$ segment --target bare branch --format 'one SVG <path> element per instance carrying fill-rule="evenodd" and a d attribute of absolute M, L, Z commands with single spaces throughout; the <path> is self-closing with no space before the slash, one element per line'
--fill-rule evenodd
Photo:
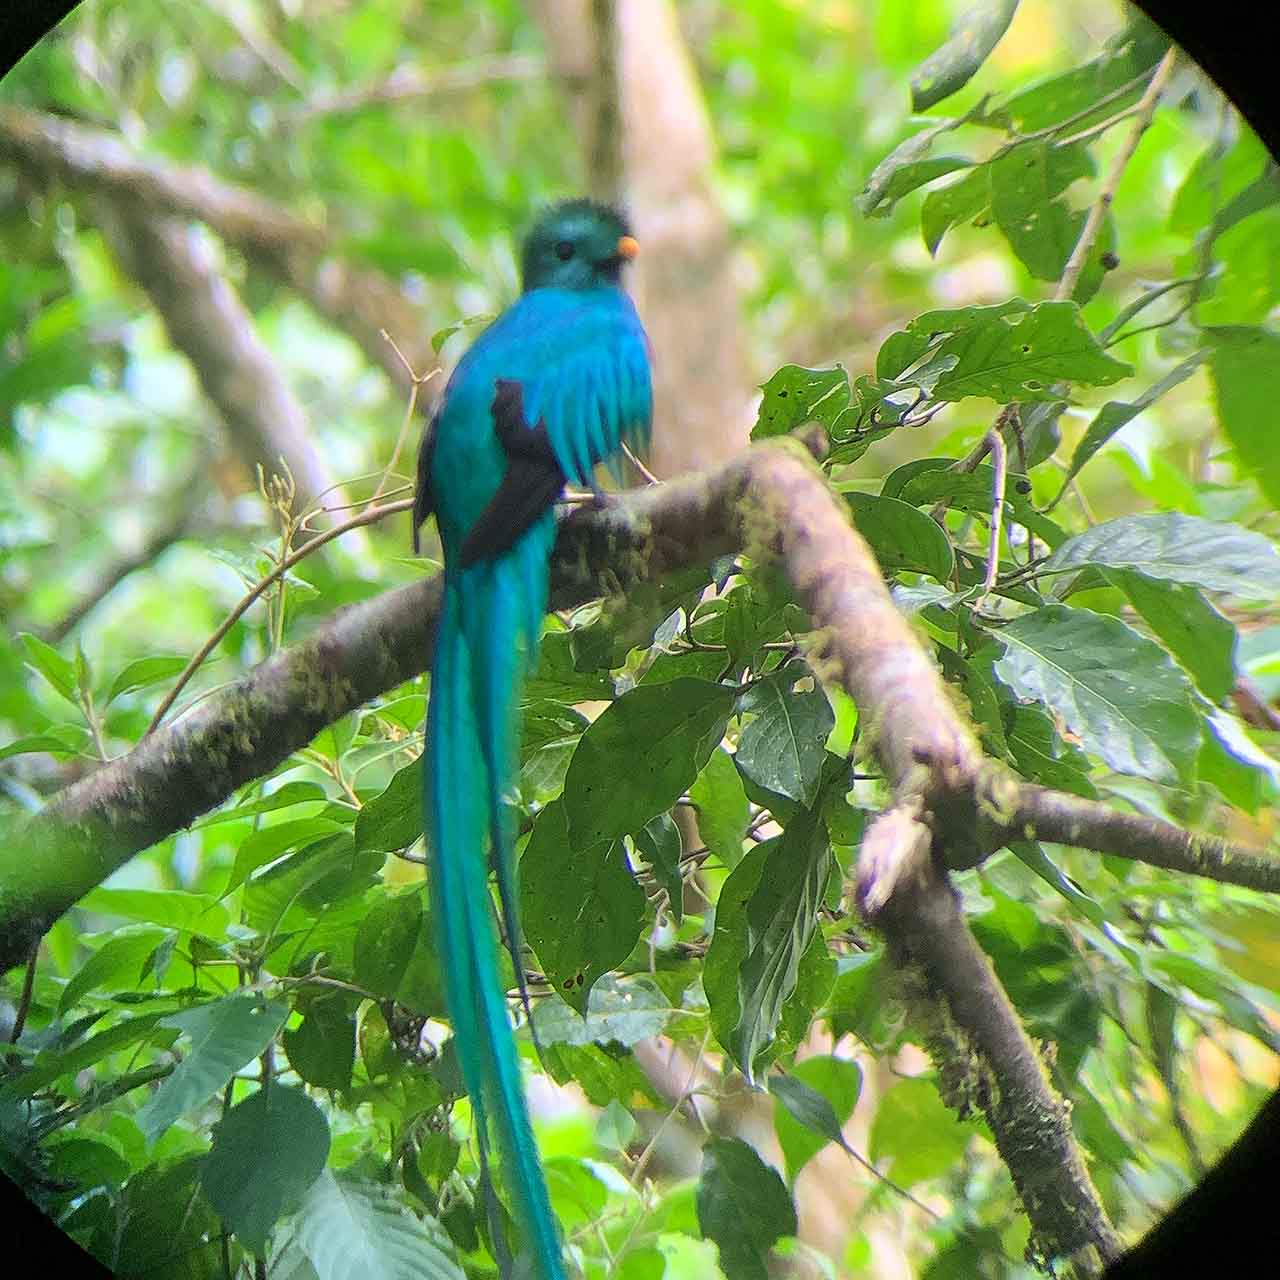
<path fill-rule="evenodd" d="M 298 105 L 281 113 L 282 124 L 291 125 L 307 123 L 319 117 L 352 114 L 372 106 L 414 102 L 465 92 L 494 83 L 532 80 L 546 75 L 546 66 L 540 58 L 522 54 L 500 54 L 430 71 L 411 63 L 401 64 L 380 80 L 313 95 Z"/>
<path fill-rule="evenodd" d="M 1019 786 L 1016 806 L 1010 824 L 1010 839 L 1034 838 L 1109 853 L 1166 869 L 1201 876 L 1266 892 L 1280 892 L 1280 856 L 1247 849 L 1217 837 L 1193 833 L 1154 818 L 1115 810 L 1099 802 L 1027 784 Z"/>
<path fill-rule="evenodd" d="M 1164 55 L 1153 74 L 1145 92 L 1133 111 L 1136 117 L 1135 125 L 1113 160 L 1112 165 L 1095 202 L 1091 207 L 1079 237 L 1060 278 L 1054 297 L 1057 302 L 1071 298 L 1103 220 L 1112 203 L 1121 178 L 1142 136 L 1150 125 L 1160 98 L 1170 78 L 1178 56 L 1176 47 L 1171 46 Z"/>
<path fill-rule="evenodd" d="M 56 181 L 154 214 L 174 214 L 204 222 L 224 239 L 245 251 L 305 298 L 338 329 L 351 335 L 371 362 L 383 369 L 397 387 L 406 392 L 411 384 L 404 367 L 380 336 L 383 327 L 395 334 L 417 366 L 430 361 L 429 325 L 396 284 L 379 273 L 355 267 L 334 254 L 326 229 L 250 191 L 222 181 L 204 169 L 177 165 L 140 154 L 117 135 L 54 116 L 7 106 L 0 108 L 0 163 L 12 163 L 45 187 Z M 425 388 L 428 403 L 435 392 Z"/>

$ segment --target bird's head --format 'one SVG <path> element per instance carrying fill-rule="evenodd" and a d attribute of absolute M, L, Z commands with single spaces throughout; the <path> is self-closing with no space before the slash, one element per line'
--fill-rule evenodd
<path fill-rule="evenodd" d="M 522 255 L 522 278 L 524 291 L 547 287 L 582 289 L 619 284 L 622 266 L 636 255 L 639 246 L 631 235 L 626 220 L 617 209 L 588 199 L 572 199 L 552 206 L 539 216 L 525 238 Z"/>

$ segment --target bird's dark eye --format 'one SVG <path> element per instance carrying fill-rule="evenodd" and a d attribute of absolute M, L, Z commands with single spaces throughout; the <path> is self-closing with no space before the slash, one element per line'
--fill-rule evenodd
<path fill-rule="evenodd" d="M 554 246 L 554 251 L 558 259 L 562 261 L 567 261 L 574 255 L 574 247 L 572 243 L 566 240 L 562 240 Z"/>

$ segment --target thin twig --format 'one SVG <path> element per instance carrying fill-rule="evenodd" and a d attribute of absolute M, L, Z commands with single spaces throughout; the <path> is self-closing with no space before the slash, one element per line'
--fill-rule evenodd
<path fill-rule="evenodd" d="M 653 474 L 624 441 L 621 445 L 621 450 L 643 478 L 650 485 L 662 484 L 661 480 Z"/>
<path fill-rule="evenodd" d="M 355 516 L 315 536 L 282 560 L 272 571 L 257 582 L 228 615 L 186 666 L 169 692 L 161 702 L 143 736 L 149 736 L 157 729 L 183 689 L 206 659 L 250 606 L 276 581 L 295 565 L 314 551 L 345 532 L 377 522 L 389 515 L 410 510 L 413 505 L 413 499 L 403 499 L 380 507 L 366 508 Z"/>
<path fill-rule="evenodd" d="M 9 1037 L 11 1044 L 16 1044 L 20 1038 L 28 1015 L 32 999 L 39 946 L 39 939 L 31 948 L 24 975 L 23 986 L 16 1009 L 14 1022 Z"/>
<path fill-rule="evenodd" d="M 981 595 L 978 602 L 980 606 L 995 588 L 999 567 L 999 554 L 1003 525 L 1003 514 L 1007 476 L 1007 449 L 999 429 L 993 428 L 987 434 L 988 446 L 994 458 L 992 509 L 988 548 L 988 561 Z"/>
<path fill-rule="evenodd" d="M 1113 160 L 1111 168 L 1095 202 L 1090 209 L 1083 228 L 1065 268 L 1054 295 L 1054 301 L 1064 301 L 1071 298 L 1103 220 L 1112 203 L 1121 178 L 1142 136 L 1150 124 L 1161 95 L 1169 81 L 1178 56 L 1176 47 L 1171 46 L 1159 63 L 1142 98 L 1135 109 L 1136 123 Z"/>

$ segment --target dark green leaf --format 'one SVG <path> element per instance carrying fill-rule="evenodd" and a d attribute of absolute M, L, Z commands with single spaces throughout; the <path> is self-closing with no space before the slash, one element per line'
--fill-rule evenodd
<path fill-rule="evenodd" d="M 680 832 L 670 814 L 663 813 L 654 818 L 634 837 L 637 850 L 650 865 L 654 878 L 667 892 L 669 909 L 678 923 L 682 919 L 683 896 L 683 882 L 680 866 L 682 847 Z"/>
<path fill-rule="evenodd" d="M 217 811 L 194 824 L 195 830 L 224 822 L 242 819 L 303 803 L 326 800 L 326 793 L 320 785 L 313 782 L 293 780 L 284 783 L 268 794 Z"/>
<path fill-rule="evenodd" d="M 950 155 L 903 161 L 899 154 L 918 154 L 919 134 L 892 154 L 874 172 L 870 181 L 855 203 L 864 216 L 884 217 L 889 215 L 897 201 L 907 194 L 952 172 L 971 167 L 974 163 L 969 157 Z M 902 151 L 910 146 L 911 152 Z"/>
<path fill-rule="evenodd" d="M 965 12 L 958 21 L 949 39 L 918 68 L 911 79 L 912 111 L 922 112 L 959 90 L 971 79 L 1002 37 L 1016 11 L 1018 0 L 986 0 Z"/>
<path fill-rule="evenodd" d="M 760 844 L 743 859 L 721 888 L 715 919 L 715 929 L 704 966 L 703 983 L 711 1009 L 711 1024 L 721 1044 L 728 1050 L 749 1080 L 753 1080 L 759 1055 L 773 1042 L 786 1003 L 797 987 L 801 962 L 815 937 L 818 911 L 830 875 L 831 859 L 827 833 L 816 812 L 805 810 L 790 819 L 782 836 Z"/>
<path fill-rule="evenodd" d="M 803 663 L 793 663 L 779 673 L 754 683 L 740 700 L 740 709 L 755 716 L 743 726 L 735 759 L 738 769 L 758 786 L 809 806 L 816 799 L 825 753 L 825 744 L 835 720 L 825 692 Z"/>
<path fill-rule="evenodd" d="M 668 811 L 690 785 L 723 737 L 733 706 L 733 693 L 720 685 L 684 678 L 663 684 L 636 686 L 610 705 L 583 734 L 567 769 L 563 802 L 571 840 L 580 849 L 636 831 L 658 813 Z M 619 760 L 631 761 L 631 766 L 620 773 L 616 767 Z"/>
<path fill-rule="evenodd" d="M 855 526 L 870 546 L 882 568 L 888 573 L 903 570 L 926 573 L 943 583 L 949 580 L 954 568 L 954 557 L 950 541 L 945 531 L 927 515 L 896 498 L 849 492 L 844 495 L 851 509 Z"/>
<path fill-rule="evenodd" d="M 717 748 L 689 790 L 690 799 L 698 810 L 698 831 L 705 844 L 729 869 L 735 867 L 742 857 L 742 846 L 750 816 L 750 810 L 741 779 L 732 757 L 722 748 Z"/>
<path fill-rule="evenodd" d="M 764 1163 L 752 1147 L 737 1138 L 713 1138 L 704 1146 L 702 1170 L 697 1192 L 698 1224 L 705 1238 L 713 1240 L 718 1247 L 722 1272 L 736 1280 L 768 1280 L 766 1257 L 779 1237 L 796 1234 L 798 1225 L 794 1203 L 779 1173 Z"/>
<path fill-rule="evenodd" d="M 594 671 L 580 671 L 575 668 L 571 632 L 550 630 L 544 635 L 540 643 L 538 668 L 525 683 L 522 699 L 528 704 L 545 700 L 566 703 L 612 699 L 614 695 L 613 681 L 607 676 Z"/>
<path fill-rule="evenodd" d="M 851 1060 L 828 1055 L 818 1055 L 799 1060 L 787 1074 L 772 1074 L 767 1081 L 769 1089 L 782 1105 L 774 1110 L 775 1130 L 786 1161 L 788 1178 L 793 1180 L 806 1163 L 830 1141 L 849 1150 L 841 1128 L 852 1113 L 860 1094 L 862 1079 L 861 1068 Z"/>
<path fill-rule="evenodd" d="M 282 1037 L 285 1052 L 292 1067 L 305 1082 L 314 1086 L 334 1090 L 346 1089 L 350 1084 L 356 1045 L 356 1024 L 343 995 L 312 1000 L 306 1006 L 302 1021 L 298 1028 L 285 1030 Z"/>
<path fill-rule="evenodd" d="M 423 762 L 420 758 L 398 770 L 384 790 L 364 804 L 357 815 L 355 823 L 355 847 L 360 852 L 391 852 L 403 849 L 414 842 L 423 831 Z"/>
<path fill-rule="evenodd" d="M 265 1253 L 273 1226 L 281 1215 L 297 1205 L 324 1168 L 330 1144 L 329 1127 L 322 1111 L 303 1091 L 274 1083 L 231 1109 L 213 1127 L 211 1148 L 201 1167 L 201 1184 L 209 1202 L 242 1243 L 254 1253 Z"/>
<path fill-rule="evenodd" d="M 596 980 L 628 955 L 638 939 L 643 922 L 646 897 L 629 870 L 621 840 L 603 841 L 581 847 L 570 843 L 563 804 L 555 800 L 539 814 L 520 862 L 521 916 L 527 938 L 550 982 L 568 1004 L 585 1016 L 591 989 Z"/>
<path fill-rule="evenodd" d="M 1133 569 L 1148 576 L 1235 595 L 1241 599 L 1270 600 L 1280 593 L 1280 551 L 1262 534 L 1234 525 L 1176 513 L 1129 515 L 1096 525 L 1063 543 L 1044 566 L 1046 572 L 1056 573 L 1094 565 L 1118 569 Z"/>
<path fill-rule="evenodd" d="M 417 888 L 380 897 L 368 911 L 355 938 L 353 958 L 355 982 L 378 995 L 393 999 L 423 1016 L 437 1016 L 444 1010 L 443 991 L 424 892 Z"/>
<path fill-rule="evenodd" d="M 1250 470 L 1272 506 L 1280 506 L 1280 450 L 1275 447 L 1275 410 L 1280 401 L 1280 337 L 1262 328 L 1222 328 L 1212 331 L 1213 344 L 1210 365 L 1219 423 L 1234 447 L 1243 465 Z"/>
<path fill-rule="evenodd" d="M 1190 683 L 1160 647 L 1113 617 L 1055 604 L 1021 616 L 995 634 L 1005 653 L 994 664 L 995 673 L 1017 696 L 1035 700 L 1052 709 L 1082 741 L 1085 749 L 1105 760 L 1116 771 L 1168 782 L 1192 777 L 1200 734 Z"/>
<path fill-rule="evenodd" d="M 191 1047 L 172 1073 L 136 1114 L 136 1123 L 150 1142 L 164 1132 L 178 1117 L 207 1101 L 233 1074 L 262 1053 L 277 1034 L 290 1009 L 286 1004 L 265 1001 L 253 996 L 235 994 L 165 1016 L 164 1022 L 191 1037 Z"/>
<path fill-rule="evenodd" d="M 1106 577 L 1124 591 L 1134 608 L 1180 664 L 1189 672 L 1202 692 L 1215 704 L 1222 703 L 1236 682 L 1235 653 L 1237 638 L 1235 627 L 1205 600 L 1195 587 L 1152 578 L 1133 570 L 1109 570 Z"/>
<path fill-rule="evenodd" d="M 1096 112 L 1083 116 L 1074 123 L 1074 129 L 1081 130 L 1137 101 L 1146 86 L 1142 81 L 1135 83 L 1123 95 L 1101 104 L 1100 99 L 1121 89 L 1155 66 L 1169 46 L 1168 37 L 1145 18 L 1140 17 L 1114 38 L 1105 52 L 1082 66 L 1046 78 L 1009 97 L 1002 113 L 1019 133 L 1027 133 L 1059 123 L 1096 107 Z"/>

